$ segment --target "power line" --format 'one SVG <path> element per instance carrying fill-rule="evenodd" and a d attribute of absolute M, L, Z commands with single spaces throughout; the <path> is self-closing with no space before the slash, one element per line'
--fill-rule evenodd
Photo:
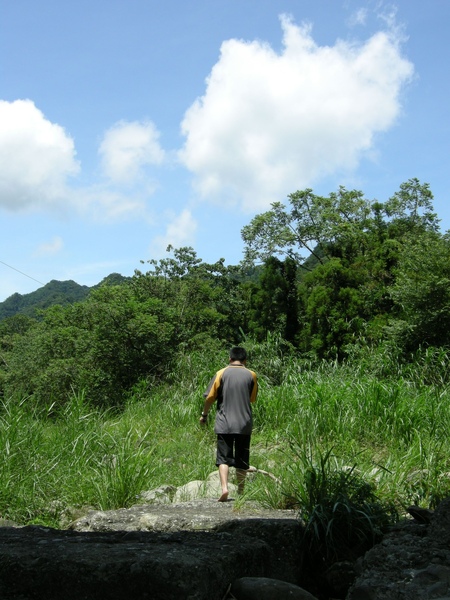
<path fill-rule="evenodd" d="M 10 265 L 0 260 L 0 263 L 5 265 L 6 266 L 31 279 L 41 284 L 42 285 L 47 285 L 42 282 L 32 277 Z"/>

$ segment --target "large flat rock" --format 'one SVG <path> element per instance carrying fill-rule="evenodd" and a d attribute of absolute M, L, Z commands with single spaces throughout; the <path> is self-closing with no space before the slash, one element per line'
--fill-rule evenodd
<path fill-rule="evenodd" d="M 290 511 L 265 511 L 254 507 L 238 510 L 231 503 L 203 500 L 181 505 L 141 506 L 106 512 L 93 511 L 73 524 L 69 531 L 35 527 L 0 527 L 0 599 L 5 600 L 132 600 L 185 600 L 222 600 L 233 581 L 242 577 L 272 577 L 296 583 L 299 573 L 298 541 L 301 530 L 300 523 Z"/>
<path fill-rule="evenodd" d="M 213 534 L 205 532 L 180 532 L 176 534 L 161 534 L 138 532 L 83 533 L 71 531 L 60 531 L 39 527 L 2 528 L 0 532 L 0 599 L 5 600 L 39 599 L 54 600 L 140 600 L 148 599 L 157 600 L 178 599 L 183 600 L 222 599 L 233 580 L 242 576 L 264 576 L 269 569 L 270 550 L 265 542 L 252 538 L 224 533 Z"/>
<path fill-rule="evenodd" d="M 290 522 L 294 526 L 299 526 L 296 512 L 292 510 L 275 510 L 265 509 L 255 503 L 246 503 L 240 506 L 234 502 L 219 503 L 216 499 L 204 498 L 187 502 L 167 504 L 145 504 L 132 506 L 131 508 L 106 511 L 92 510 L 71 524 L 70 528 L 80 532 L 99 531 L 145 531 L 174 532 L 186 530 L 191 531 L 207 531 L 216 530 L 225 524 L 234 523 L 251 520 L 273 520 Z"/>

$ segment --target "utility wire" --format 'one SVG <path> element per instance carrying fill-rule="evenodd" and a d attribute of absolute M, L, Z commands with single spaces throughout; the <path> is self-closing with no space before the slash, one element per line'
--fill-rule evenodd
<path fill-rule="evenodd" d="M 31 279 L 41 284 L 42 285 L 47 285 L 42 282 L 32 277 L 10 265 L 0 260 L 0 263 L 3 264 L 8 267 Z"/>

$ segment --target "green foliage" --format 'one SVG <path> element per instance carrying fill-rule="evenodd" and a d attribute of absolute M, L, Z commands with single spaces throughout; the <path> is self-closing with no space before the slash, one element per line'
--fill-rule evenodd
<path fill-rule="evenodd" d="M 159 377 L 166 368 L 174 351 L 172 339 L 174 328 L 173 315 L 161 300 L 151 298 L 137 300 L 131 288 L 127 286 L 102 287 L 92 293 L 88 302 L 82 307 L 85 327 L 89 328 L 91 343 L 87 353 L 82 383 L 86 391 L 95 390 L 97 399 L 104 405 L 118 404 L 122 400 L 124 391 L 129 390 L 139 379 L 147 377 Z"/>
<path fill-rule="evenodd" d="M 181 344 L 187 351 L 201 347 L 207 338 L 227 340 L 230 345 L 240 338 L 240 328 L 243 324 L 245 308 L 240 286 L 241 270 L 236 267 L 225 267 L 223 258 L 213 264 L 203 263 L 196 255 L 193 249 L 189 247 L 174 249 L 169 245 L 168 250 L 174 256 L 160 261 L 150 260 L 151 269 L 145 273 L 136 270 L 133 285 L 137 298 L 159 298 L 173 314 L 176 325 L 175 333 L 176 345 Z"/>
<path fill-rule="evenodd" d="M 305 525 L 302 542 L 304 555 L 310 565 L 321 565 L 324 572 L 332 563 L 344 560 L 354 560 L 365 552 L 378 541 L 387 525 L 397 519 L 397 513 L 391 506 L 385 505 L 377 498 L 373 486 L 364 480 L 354 466 L 339 465 L 331 449 L 319 454 L 316 460 L 297 440 L 290 442 L 294 460 L 291 467 L 293 471 L 293 488 L 289 491 L 293 495 L 291 499 L 299 509 L 301 518 Z"/>
<path fill-rule="evenodd" d="M 406 457 L 405 464 L 406 468 L 398 474 L 398 484 L 400 489 L 404 490 L 404 497 L 408 499 L 409 504 L 424 506 L 434 510 L 442 500 L 450 497 L 450 479 L 448 471 L 448 458 L 446 445 L 441 432 L 437 431 L 430 441 L 425 441 L 418 433 Z"/>
<path fill-rule="evenodd" d="M 125 392 L 141 378 L 161 376 L 175 350 L 172 338 L 174 328 L 173 317 L 162 301 L 156 299 L 136 300 L 129 286 L 108 286 L 95 289 L 85 302 L 65 307 L 57 306 L 47 310 L 42 321 L 37 322 L 16 340 L 8 355 L 7 368 L 4 377 L 4 392 L 6 396 L 32 396 L 35 404 L 44 405 L 55 403 L 59 405 L 65 404 L 74 392 L 80 393 L 84 390 L 96 405 L 111 406 L 121 403 Z"/>
<path fill-rule="evenodd" d="M 93 289 L 84 301 L 64 306 L 53 306 L 44 311 L 39 321 L 32 320 L 19 326 L 16 315 L 15 321 L 5 320 L 0 326 L 0 391 L 6 396 L 30 396 L 34 405 L 64 405 L 74 393 L 85 392 L 93 403 L 100 406 L 120 406 L 134 386 L 144 379 L 155 386 L 173 371 L 172 360 L 179 351 L 192 352 L 217 343 L 229 347 L 242 339 L 241 327 L 245 320 L 244 298 L 241 292 L 241 271 L 235 267 L 225 267 L 223 259 L 212 265 L 201 262 L 191 248 L 169 249 L 173 257 L 159 261 L 149 261 L 153 269 L 146 273 L 137 272 L 131 281 L 112 286 L 112 279 Z"/>
<path fill-rule="evenodd" d="M 368 344 L 374 345 L 388 338 L 410 350 L 417 348 L 423 338 L 430 344 L 438 345 L 447 343 L 443 327 L 439 338 L 436 324 L 442 314 L 446 323 L 448 303 L 447 280 L 448 258 L 445 253 L 438 254 L 438 245 L 445 246 L 445 240 L 438 232 L 438 220 L 432 206 L 432 194 L 427 184 L 422 184 L 416 179 L 410 179 L 385 203 L 368 201 L 359 190 L 349 191 L 342 187 L 327 197 L 317 196 L 309 189 L 289 194 L 289 207 L 278 202 L 273 204 L 271 210 L 254 218 L 242 231 L 246 263 L 251 264 L 258 260 L 268 261 L 277 255 L 286 255 L 298 261 L 299 268 L 309 272 L 300 278 L 298 293 L 301 303 L 298 311 L 301 334 L 294 338 L 303 351 L 317 353 L 319 357 L 345 359 L 352 346 Z M 267 291 L 263 284 L 256 295 L 257 308 L 261 308 L 260 325 L 263 332 L 268 331 L 265 307 L 270 307 L 269 318 L 274 322 L 272 330 L 281 330 L 275 318 L 282 302 L 267 302 L 268 290 L 281 289 L 272 277 Z M 431 248 L 427 258 L 421 259 L 420 249 L 432 244 L 426 240 L 434 240 L 435 248 Z M 421 264 L 417 271 L 423 275 L 418 285 L 416 267 Z M 442 266 L 434 276 L 434 264 Z M 427 319 L 421 319 L 428 304 Z M 252 322 L 252 332 L 260 333 Z"/>
<path fill-rule="evenodd" d="M 390 331 L 395 340 L 407 351 L 415 350 L 422 346 L 450 346 L 450 239 L 448 235 L 441 237 L 433 232 L 417 237 L 410 238 L 400 254 L 395 282 L 391 288 L 391 295 L 399 309 L 397 319 L 391 322 Z"/>
<path fill-rule="evenodd" d="M 18 403 L 11 400 L 2 404 L 0 408 L 1 427 L 0 432 L 0 449 L 6 458 L 0 467 L 1 482 L 0 491 L 0 515 L 22 522 L 31 522 L 57 526 L 61 510 L 68 505 L 92 504 L 100 509 L 127 506 L 135 502 L 137 494 L 141 492 L 151 479 L 152 465 L 152 447 L 136 447 L 136 436 L 134 431 L 110 431 L 114 427 L 111 416 L 91 408 L 82 394 L 71 398 L 69 403 L 49 420 L 44 412 L 31 412 L 25 407 L 26 401 Z"/>
<path fill-rule="evenodd" d="M 244 342 L 249 356 L 249 363 L 252 369 L 257 371 L 260 382 L 264 382 L 271 386 L 278 386 L 283 384 L 283 377 L 286 370 L 286 366 L 293 360 L 296 355 L 295 348 L 279 334 L 275 333 L 274 334 L 268 333 L 265 339 L 261 342 L 246 338 Z"/>
<path fill-rule="evenodd" d="M 285 378 L 279 363 L 299 351 L 305 361 L 359 362 L 359 366 L 386 376 L 400 367 L 402 377 L 408 363 L 424 352 L 448 348 L 450 324 L 450 248 L 448 236 L 440 236 L 429 186 L 411 178 L 386 203 L 367 201 L 361 192 L 342 188 L 325 198 L 306 190 L 289 195 L 290 207 L 275 202 L 271 211 L 257 216 L 243 231 L 247 260 L 264 259 L 263 267 L 248 269 L 226 266 L 223 258 L 212 264 L 204 263 L 190 247 L 169 250 L 169 258 L 148 261 L 148 272 L 137 271 L 129 281 L 114 273 L 77 303 L 67 294 L 61 303 L 41 311 L 38 320 L 19 315 L 0 321 L 0 393 L 5 397 L 29 398 L 29 407 L 64 406 L 73 394 L 85 393 L 96 406 L 122 406 L 137 385 L 145 389 L 173 381 L 178 357 L 211 349 L 226 348 L 252 338 L 268 351 L 274 340 L 278 340 L 272 359 L 261 360 L 263 374 L 271 384 L 279 385 Z M 61 287 L 52 281 L 42 293 L 56 292 L 46 299 L 52 303 L 58 300 Z M 305 249 L 310 254 L 304 261 L 301 255 Z M 283 262 L 275 255 L 285 255 Z"/>
<path fill-rule="evenodd" d="M 402 371 L 406 379 L 413 381 L 416 386 L 432 386 L 439 392 L 446 389 L 450 384 L 450 354 L 445 348 L 435 347 L 426 347 L 424 348 L 419 348 L 414 354 L 411 360 L 406 362 L 402 367 Z"/>
<path fill-rule="evenodd" d="M 260 341 L 264 340 L 269 333 L 282 335 L 288 342 L 295 343 L 299 328 L 298 313 L 297 282 L 297 265 L 293 259 L 287 257 L 283 263 L 275 257 L 271 257 L 265 262 L 264 267 L 257 282 L 248 284 L 248 332 Z"/>
<path fill-rule="evenodd" d="M 47 396 L 49 401 L 65 402 L 70 392 L 84 389 L 101 404 L 117 404 L 142 377 L 159 380 L 172 370 L 171 361 L 180 347 L 186 352 L 196 351 L 216 340 L 225 345 L 239 344 L 246 334 L 263 343 L 268 335 L 279 335 L 310 358 L 345 361 L 380 345 L 386 348 L 388 343 L 406 357 L 423 348 L 448 346 L 450 285 L 448 236 L 440 235 L 429 186 L 411 178 L 385 203 L 367 200 L 361 191 L 342 188 L 326 196 L 317 196 L 309 189 L 289 194 L 289 206 L 274 202 L 270 211 L 256 216 L 243 230 L 246 268 L 225 266 L 223 258 L 212 264 L 204 263 L 191 247 L 168 248 L 169 256 L 158 261 L 150 259 L 148 272 L 136 271 L 131 281 L 114 274 L 89 291 L 89 297 L 74 304 L 73 282 L 52 282 L 37 292 L 45 299 L 34 298 L 33 309 L 60 301 L 60 308 L 41 311 L 42 328 L 30 323 L 15 332 L 0 327 L 0 392 Z M 10 298 L 15 312 L 20 309 L 20 298 Z M 265 261 L 263 266 L 253 266 L 257 259 Z"/>
<path fill-rule="evenodd" d="M 339 243 L 341 249 L 346 248 L 348 253 L 354 251 L 354 247 L 360 247 L 364 240 L 364 233 L 368 226 L 371 209 L 370 202 L 364 199 L 361 191 L 348 191 L 340 186 L 338 193 L 332 193 L 327 197 L 316 196 L 310 189 L 289 194 L 290 212 L 279 202 L 272 204 L 272 210 L 254 218 L 251 223 L 242 229 L 242 236 L 246 246 L 245 252 L 246 260 L 252 262 L 257 258 L 264 260 L 276 254 L 285 254 L 299 258 L 306 249 L 308 255 L 314 255 L 319 263 L 324 263 L 323 252 L 327 258 L 333 255 L 326 250 Z M 316 251 L 317 246 L 321 249 L 320 253 Z"/>
<path fill-rule="evenodd" d="M 102 510 L 107 510 L 119 507 L 128 507 L 136 503 L 138 497 L 152 477 L 153 465 L 153 448 L 137 442 L 133 431 L 127 431 L 121 436 L 119 445 L 114 437 L 107 434 L 103 442 L 105 454 L 92 463 L 89 476 L 91 485 L 95 495 L 96 504 Z M 147 432 L 143 432 L 144 439 Z"/>
<path fill-rule="evenodd" d="M 433 195 L 428 184 L 421 184 L 417 178 L 412 178 L 406 182 L 402 183 L 399 190 L 389 199 L 384 208 L 387 215 L 391 220 L 390 224 L 404 235 L 416 234 L 420 232 L 432 232 L 437 233 L 439 221 L 433 207 Z"/>
<path fill-rule="evenodd" d="M 400 512 L 412 502 L 429 508 L 450 492 L 450 453 L 448 434 L 450 423 L 450 388 L 442 380 L 438 386 L 424 382 L 445 357 L 419 361 L 415 370 L 398 365 L 395 378 L 380 378 L 379 356 L 373 363 L 377 366 L 372 373 L 370 360 L 352 365 L 305 360 L 289 349 L 280 337 L 271 337 L 262 344 L 246 339 L 250 365 L 260 376 L 260 394 L 254 409 L 255 430 L 252 439 L 251 464 L 274 474 L 283 485 L 259 474 L 249 479 L 243 501 L 252 500 L 276 509 L 303 503 L 303 519 L 312 514 L 316 524 L 309 531 L 323 531 L 330 559 L 342 543 L 363 544 L 362 532 L 376 536 L 384 521 L 377 508 L 395 505 Z M 217 343 L 191 353 L 180 352 L 167 378 L 158 386 L 143 379 L 130 390 L 120 411 L 98 409 L 87 394 L 72 394 L 64 405 L 33 403 L 30 397 L 4 399 L 0 404 L 0 516 L 22 523 L 42 523 L 57 527 L 65 507 L 118 508 L 139 502 L 136 495 L 164 484 L 181 485 L 193 479 L 205 479 L 215 468 L 215 438 L 212 419 L 206 428 L 200 428 L 197 420 L 203 405 L 203 392 L 213 372 L 227 363 L 227 347 Z M 340 528 L 346 512 L 350 512 L 353 538 L 346 538 Z M 336 505 L 324 499 L 346 493 Z M 329 529 L 323 527 L 329 517 L 333 520 Z M 322 499 L 322 508 L 313 509 Z"/>
<path fill-rule="evenodd" d="M 364 326 L 364 302 L 361 292 L 363 280 L 361 273 L 348 267 L 343 266 L 340 259 L 334 258 L 323 265 L 318 266 L 313 272 L 308 274 L 303 278 L 301 289 L 305 313 L 305 326 L 303 330 L 303 346 L 312 348 L 320 358 L 344 358 L 346 345 L 359 338 Z"/>

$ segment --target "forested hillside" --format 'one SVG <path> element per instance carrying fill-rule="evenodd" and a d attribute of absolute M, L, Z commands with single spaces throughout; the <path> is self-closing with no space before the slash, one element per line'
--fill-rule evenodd
<path fill-rule="evenodd" d="M 450 236 L 439 231 L 439 220 L 432 206 L 433 197 L 428 185 L 413 179 L 405 183 L 384 203 L 366 200 L 362 192 L 342 188 L 326 197 L 316 196 L 310 189 L 290 194 L 287 205 L 274 203 L 270 211 L 256 216 L 241 232 L 245 245 L 245 261 L 240 266 L 226 266 L 223 258 L 212 264 L 203 262 L 192 248 L 169 248 L 169 258 L 150 261 L 130 279 L 116 277 L 90 290 L 69 282 L 48 284 L 22 304 L 13 296 L 6 308 L 12 312 L 16 300 L 16 314 L 0 321 L 0 392 L 5 396 L 30 397 L 37 403 L 64 404 L 72 393 L 83 391 L 95 405 L 118 406 L 136 386 L 156 386 L 169 379 L 181 355 L 199 350 L 205 352 L 250 340 L 262 342 L 269 337 L 280 339 L 279 350 L 312 361 L 377 361 L 376 356 L 387 356 L 392 362 L 407 362 L 432 348 L 447 348 L 450 340 Z M 36 318 L 34 310 L 39 306 L 45 310 Z"/>
<path fill-rule="evenodd" d="M 41 288 L 28 294 L 23 295 L 16 293 L 9 297 L 4 302 L 0 302 L 0 320 L 20 314 L 32 317 L 38 315 L 39 311 L 54 305 L 65 305 L 80 301 L 86 298 L 92 288 L 81 285 L 71 280 L 65 281 L 52 280 Z M 110 275 L 94 287 L 94 288 L 107 283 L 112 284 L 119 284 L 127 279 L 121 275 L 115 273 Z"/>

